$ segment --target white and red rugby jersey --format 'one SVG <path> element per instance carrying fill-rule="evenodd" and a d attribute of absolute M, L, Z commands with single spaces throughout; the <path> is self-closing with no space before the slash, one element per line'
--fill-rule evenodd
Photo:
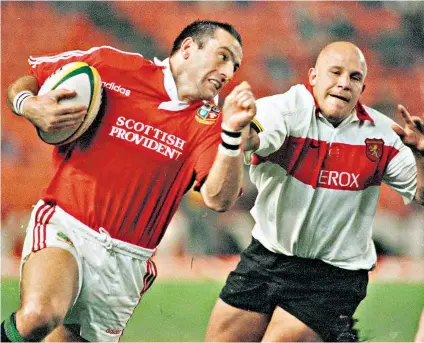
<path fill-rule="evenodd" d="M 406 202 L 413 200 L 416 190 L 416 164 L 411 150 L 403 144 L 391 127 L 392 120 L 371 108 L 358 104 L 355 111 L 336 128 L 321 115 L 309 88 L 297 84 L 284 94 L 264 98 L 257 101 L 257 115 L 253 123 L 260 132 L 260 147 L 251 158 L 250 177 L 258 190 L 258 196 L 251 212 L 256 222 L 252 233 L 269 251 L 306 258 L 318 259 L 341 268 L 353 270 L 372 268 L 376 261 L 376 253 L 372 238 L 372 225 L 382 182 L 386 183 L 401 194 Z"/>
<path fill-rule="evenodd" d="M 139 54 L 125 52 L 104 45 L 85 51 L 70 51 L 58 55 L 29 58 L 32 72 L 41 85 L 49 75 L 63 65 L 75 61 L 84 61 L 98 69 L 106 96 L 104 114 L 99 125 L 95 123 L 92 130 L 68 145 L 54 148 L 53 158 L 55 171 L 52 180 L 42 195 L 42 199 L 56 204 L 83 223 L 97 231 L 101 227 L 105 228 L 114 238 L 151 249 L 158 245 L 184 193 L 196 182 L 195 189 L 199 190 L 214 161 L 221 138 L 221 111 L 211 103 L 207 104 L 200 101 L 189 105 L 178 99 L 176 86 L 169 67 L 169 60 L 151 62 Z"/>

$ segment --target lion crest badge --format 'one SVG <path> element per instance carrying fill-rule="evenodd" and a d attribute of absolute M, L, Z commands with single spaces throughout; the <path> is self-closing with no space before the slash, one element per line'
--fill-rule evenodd
<path fill-rule="evenodd" d="M 220 109 L 217 107 L 209 104 L 205 104 L 200 108 L 198 110 L 195 117 L 198 122 L 204 124 L 211 125 L 215 123 L 218 118 L 220 113 Z"/>
<path fill-rule="evenodd" d="M 383 139 L 375 139 L 377 138 L 371 139 L 367 138 L 365 141 L 365 145 L 366 153 L 367 158 L 373 162 L 380 160 L 383 154 L 384 147 L 384 143 Z"/>

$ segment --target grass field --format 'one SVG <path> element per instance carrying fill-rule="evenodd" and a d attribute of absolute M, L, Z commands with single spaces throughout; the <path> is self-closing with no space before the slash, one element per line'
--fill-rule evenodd
<path fill-rule="evenodd" d="M 197 342 L 203 340 L 209 314 L 215 302 L 221 287 L 222 283 L 209 283 L 197 281 L 187 282 L 156 282 L 142 300 L 130 321 L 121 341 L 143 342 Z M 384 283 L 375 282 L 370 284 L 367 298 L 363 301 L 358 310 L 356 316 L 359 320 L 358 327 L 361 331 L 361 339 L 369 341 L 400 342 L 409 342 L 413 341 L 421 310 L 424 306 L 424 284 Z M 18 304 L 18 282 L 14 280 L 1 280 L 1 320 L 17 308 Z"/>

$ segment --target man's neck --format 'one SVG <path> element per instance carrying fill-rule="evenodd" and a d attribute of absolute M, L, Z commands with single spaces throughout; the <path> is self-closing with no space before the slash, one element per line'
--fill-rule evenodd
<path fill-rule="evenodd" d="M 176 53 L 175 55 L 171 56 L 169 61 L 170 63 L 170 69 L 177 89 L 178 99 L 187 103 L 190 104 L 194 102 L 190 96 L 189 87 L 186 87 L 187 82 L 184 82 L 184 78 L 187 77 L 184 73 L 183 68 L 181 68 L 181 61 L 179 61 L 179 57 Z"/>
<path fill-rule="evenodd" d="M 343 122 L 348 118 L 352 116 L 355 110 L 355 108 L 351 113 L 343 117 L 331 117 L 321 112 L 322 116 L 335 128 L 336 128 Z"/>

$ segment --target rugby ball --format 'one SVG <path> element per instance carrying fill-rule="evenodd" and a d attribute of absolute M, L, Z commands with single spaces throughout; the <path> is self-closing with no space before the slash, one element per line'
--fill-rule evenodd
<path fill-rule="evenodd" d="M 77 95 L 72 98 L 61 99 L 58 103 L 79 104 L 83 104 L 87 106 L 87 113 L 79 127 L 68 130 L 64 130 L 53 132 L 44 132 L 37 128 L 37 132 L 40 138 L 46 143 L 54 145 L 61 145 L 69 143 L 77 139 L 90 127 L 97 115 L 101 104 L 102 88 L 102 84 L 100 76 L 97 70 L 93 67 L 84 62 L 73 62 L 63 66 L 48 77 L 39 90 L 38 95 L 43 95 L 50 91 L 61 88 L 76 90 Z"/>

